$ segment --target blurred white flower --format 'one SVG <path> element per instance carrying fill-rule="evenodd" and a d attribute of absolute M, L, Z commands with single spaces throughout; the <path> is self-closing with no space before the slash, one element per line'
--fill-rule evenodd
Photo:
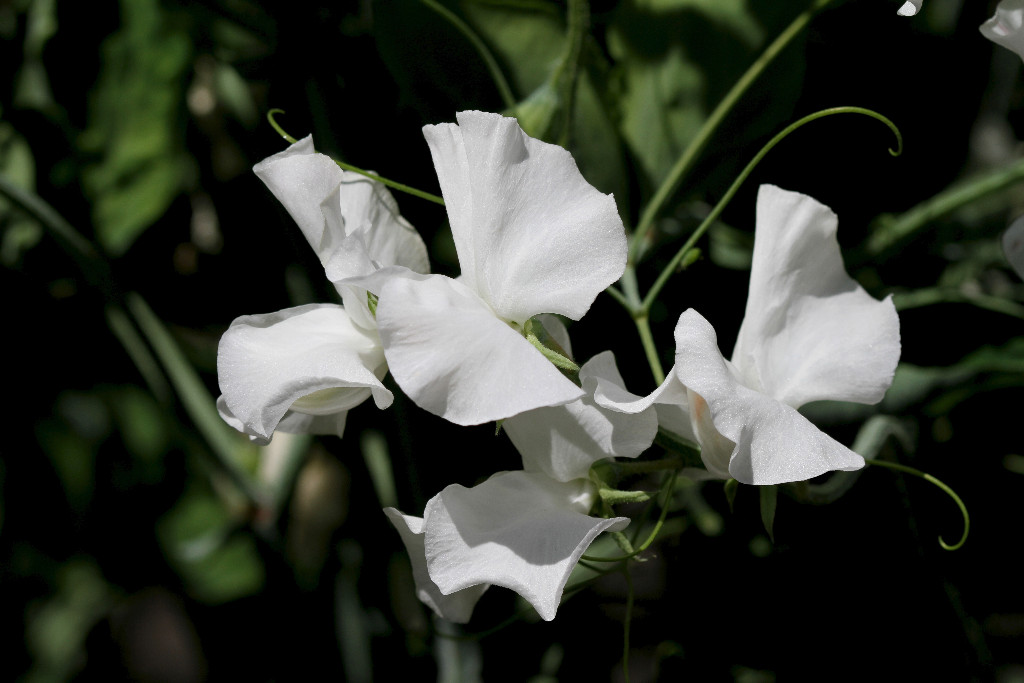
<path fill-rule="evenodd" d="M 923 4 L 923 0 L 906 0 L 898 11 L 898 15 L 903 16 L 914 16 L 919 12 Z"/>
<path fill-rule="evenodd" d="M 1024 0 L 1002 0 L 997 6 L 994 15 L 980 26 L 981 33 L 990 40 L 1010 50 L 1024 59 L 1024 33 L 1021 29 L 1024 24 Z"/>

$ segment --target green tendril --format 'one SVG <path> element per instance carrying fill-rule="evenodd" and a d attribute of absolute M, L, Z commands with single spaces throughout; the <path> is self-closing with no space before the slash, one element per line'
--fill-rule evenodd
<path fill-rule="evenodd" d="M 885 124 L 895 135 L 897 142 L 897 149 L 889 148 L 889 153 L 894 157 L 902 154 L 903 144 L 902 136 L 897 126 L 885 116 L 869 109 L 852 106 L 845 106 L 821 110 L 808 115 L 789 125 L 771 139 L 754 157 L 743 170 L 709 214 L 688 239 L 661 273 L 641 304 L 639 315 L 646 316 L 661 290 L 697 242 L 721 214 L 743 183 L 769 151 L 792 133 L 809 123 L 818 119 L 839 114 L 859 114 L 873 118 Z"/>
<path fill-rule="evenodd" d="M 445 205 L 444 198 L 383 177 L 371 172 L 335 159 L 332 159 L 337 166 L 344 170 L 359 174 L 381 183 L 391 188 L 443 206 Z M 277 133 L 291 144 L 296 143 L 296 139 L 285 131 L 275 119 L 276 115 L 286 113 L 278 107 L 267 111 L 267 120 Z"/>
<path fill-rule="evenodd" d="M 654 541 L 657 537 L 666 519 L 672 495 L 673 495 L 676 481 L 678 476 L 678 471 L 674 471 L 669 479 L 666 488 L 666 494 L 660 515 L 652 531 L 644 542 L 633 551 L 621 556 L 609 558 L 581 555 L 582 559 L 592 562 L 619 562 L 631 559 L 647 549 Z"/>
<path fill-rule="evenodd" d="M 297 143 L 297 140 L 286 132 L 280 124 L 276 121 L 275 116 L 278 114 L 285 114 L 284 110 L 277 108 L 272 108 L 267 112 L 266 117 L 272 128 L 283 138 L 291 144 Z"/>
<path fill-rule="evenodd" d="M 953 551 L 962 547 L 967 539 L 970 527 L 970 518 L 966 507 L 961 498 L 944 482 L 929 474 L 905 465 L 877 460 L 866 460 L 866 464 L 879 466 L 915 476 L 931 483 L 939 488 L 949 496 L 956 503 L 963 517 L 964 526 L 961 538 L 955 544 L 949 545 L 940 535 L 938 542 L 943 549 Z"/>

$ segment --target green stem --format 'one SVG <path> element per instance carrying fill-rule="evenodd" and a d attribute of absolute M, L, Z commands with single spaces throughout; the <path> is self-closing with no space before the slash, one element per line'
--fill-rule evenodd
<path fill-rule="evenodd" d="M 567 11 L 568 35 L 566 48 L 564 57 L 560 62 L 555 74 L 555 81 L 563 93 L 564 101 L 563 122 L 559 137 L 559 144 L 563 147 L 568 146 L 578 73 L 579 59 L 582 47 L 583 39 L 589 24 L 590 12 L 587 0 L 569 0 Z"/>
<path fill-rule="evenodd" d="M 936 304 L 949 303 L 967 303 L 986 310 L 1004 314 L 1020 319 L 1024 319 L 1024 305 L 996 296 L 981 294 L 967 294 L 957 290 L 942 288 L 930 288 L 895 294 L 893 300 L 897 310 L 904 310 Z"/>
<path fill-rule="evenodd" d="M 846 106 L 826 109 L 808 115 L 789 125 L 769 141 L 746 166 L 716 205 L 664 269 L 644 299 L 640 313 L 644 314 L 648 311 L 660 292 L 687 254 L 718 217 L 746 179 L 767 153 L 790 134 L 810 122 L 828 116 L 848 113 L 865 115 L 885 123 L 896 135 L 898 145 L 896 150 L 889 149 L 891 155 L 898 156 L 902 150 L 902 137 L 897 127 L 886 117 L 871 110 L 859 107 Z"/>
<path fill-rule="evenodd" d="M 50 205 L 37 195 L 14 184 L 4 177 L 0 175 L 0 195 L 6 198 L 16 207 L 38 221 L 76 262 L 89 281 L 100 289 L 109 299 L 112 295 L 112 279 L 109 266 L 103 254 L 88 240 L 84 237 Z"/>
<path fill-rule="evenodd" d="M 440 15 L 455 27 L 473 46 L 483 60 L 506 108 L 515 107 L 516 99 L 495 58 L 486 45 L 474 31 L 459 17 L 435 0 L 421 0 L 422 3 Z"/>
<path fill-rule="evenodd" d="M 643 212 L 629 247 L 628 263 L 632 265 L 638 262 L 644 242 L 657 217 L 667 201 L 675 192 L 727 115 L 751 85 L 775 58 L 810 21 L 816 13 L 829 4 L 832 0 L 816 0 L 791 23 L 766 49 L 758 59 L 754 62 L 715 108 L 690 144 L 674 165 Z"/>
<path fill-rule="evenodd" d="M 979 176 L 949 189 L 918 205 L 897 217 L 886 216 L 879 220 L 866 245 L 866 260 L 874 260 L 880 255 L 890 252 L 933 224 L 935 220 L 973 202 L 1011 186 L 1024 180 L 1024 158 L 1010 165 Z"/>
<path fill-rule="evenodd" d="M 653 377 L 657 385 L 661 385 L 665 379 L 665 373 L 662 366 L 649 324 L 649 319 L 645 314 L 634 318 L 634 319 Z"/>
<path fill-rule="evenodd" d="M 621 556 L 609 558 L 605 558 L 585 555 L 580 556 L 585 560 L 593 562 L 621 562 L 632 558 L 645 550 L 653 543 L 665 522 L 678 475 L 678 471 L 674 471 L 669 478 L 665 498 L 660 515 L 652 531 L 646 540 L 633 551 Z"/>
<path fill-rule="evenodd" d="M 383 177 L 377 174 L 337 160 L 331 159 L 342 169 L 362 175 L 394 189 L 443 206 L 446 204 L 442 197 L 412 187 Z M 275 115 L 286 113 L 278 107 L 267 111 L 267 120 L 277 133 L 292 145 L 296 142 L 296 138 L 288 134 L 275 119 Z"/>
<path fill-rule="evenodd" d="M 968 512 L 962 500 L 950 487 L 940 480 L 929 474 L 905 465 L 877 460 L 866 460 L 866 464 L 878 466 L 913 475 L 931 483 L 939 488 L 949 496 L 956 503 L 963 517 L 964 527 L 962 535 L 958 542 L 952 545 L 946 543 L 940 535 L 938 542 L 943 549 L 951 551 L 956 550 L 963 546 L 969 534 L 970 520 Z"/>

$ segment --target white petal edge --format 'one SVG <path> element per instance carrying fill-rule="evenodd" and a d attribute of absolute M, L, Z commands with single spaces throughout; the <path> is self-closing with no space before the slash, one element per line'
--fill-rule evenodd
<path fill-rule="evenodd" d="M 714 328 L 698 313 L 691 308 L 682 314 L 676 327 L 676 367 L 680 380 L 706 403 L 706 410 L 716 432 L 735 445 L 729 457 L 728 470 L 732 477 L 745 484 L 764 485 L 806 480 L 829 471 L 858 469 L 864 466 L 864 458 L 826 435 L 790 406 L 743 385 L 719 351 Z M 710 443 L 709 435 L 698 428 L 698 438 L 701 442 L 703 459 L 705 447 L 711 452 L 722 443 Z M 695 428 L 700 417 L 700 410 L 696 410 Z"/>
<path fill-rule="evenodd" d="M 446 203 L 464 280 L 493 308 L 499 317 L 521 324 L 538 313 L 556 313 L 577 320 L 584 315 L 598 294 L 621 277 L 626 261 L 626 235 L 612 196 L 599 192 L 582 177 L 570 153 L 560 147 L 528 137 L 513 118 L 483 112 L 471 111 L 457 113 L 457 122 L 423 127 Z"/>
<path fill-rule="evenodd" d="M 505 418 L 540 407 L 567 403 L 581 397 L 583 392 L 564 376 L 519 333 L 494 315 L 486 303 L 462 283 L 444 276 L 432 275 L 421 279 L 393 278 L 384 283 L 377 306 L 377 322 L 381 339 L 392 375 L 406 394 L 422 408 L 459 425 L 478 424 Z"/>
<path fill-rule="evenodd" d="M 218 378 L 226 407 L 232 416 L 245 425 L 245 432 L 267 442 L 289 410 L 315 416 L 331 415 L 350 409 L 372 395 L 379 408 L 387 408 L 394 397 L 379 381 L 386 370 L 379 340 L 354 324 L 341 305 L 313 304 L 260 315 L 243 316 L 235 320 L 221 338 L 218 350 Z"/>
<path fill-rule="evenodd" d="M 1014 220 L 1005 231 L 1002 236 L 1002 245 L 1006 258 L 1010 265 L 1020 278 L 1024 279 L 1024 215 Z"/>
<path fill-rule="evenodd" d="M 311 135 L 291 144 L 286 150 L 265 159 L 254 166 L 253 170 L 293 218 L 320 259 L 324 259 L 337 241 L 344 237 L 343 233 L 332 235 L 325 227 L 325 220 L 320 205 L 337 187 L 343 177 L 343 171 L 327 156 L 315 152 Z"/>
<path fill-rule="evenodd" d="M 834 400 L 873 404 L 881 400 L 891 383 L 900 352 L 899 318 L 890 297 L 877 301 L 846 273 L 836 236 L 838 221 L 834 212 L 809 196 L 763 184 L 758 192 L 756 232 L 748 301 L 732 360 L 747 384 L 795 408 L 814 400 Z"/>
<path fill-rule="evenodd" d="M 388 507 L 383 511 L 399 533 L 408 553 L 412 567 L 417 597 L 440 617 L 454 623 L 467 623 L 478 600 L 487 589 L 489 584 L 471 586 L 448 595 L 443 595 L 430 578 L 427 569 L 424 547 L 424 519 L 406 515 L 396 509 Z"/>
<path fill-rule="evenodd" d="M 452 484 L 428 502 L 425 514 L 425 549 L 429 574 L 442 593 L 448 595 L 471 586 L 489 583 L 514 590 L 534 607 L 543 619 L 549 621 L 554 618 L 567 579 L 582 554 L 600 532 L 623 530 L 630 523 L 627 518 L 600 519 L 583 514 L 593 497 L 592 485 L 584 479 L 561 484 L 540 473 L 504 472 L 470 489 Z"/>
<path fill-rule="evenodd" d="M 634 415 L 597 406 L 591 393 L 578 400 L 561 406 L 542 408 L 517 415 L 504 421 L 503 428 L 522 456 L 524 471 L 541 471 L 559 482 L 587 477 L 591 466 L 599 460 L 612 457 L 635 458 L 652 445 L 658 426 L 658 419 L 653 407 Z M 580 368 L 580 378 L 585 386 L 595 386 L 598 379 L 622 388 L 624 383 L 610 350 L 594 357 Z"/>

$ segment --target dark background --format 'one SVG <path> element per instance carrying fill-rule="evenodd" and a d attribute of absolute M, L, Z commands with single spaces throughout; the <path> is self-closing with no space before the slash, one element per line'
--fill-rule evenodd
<path fill-rule="evenodd" d="M 153 392 L 111 331 L 104 313 L 134 291 L 148 301 L 215 398 L 217 339 L 235 317 L 333 297 L 301 233 L 249 169 L 285 145 L 263 118 L 271 106 L 287 110 L 278 120 L 296 138 L 311 132 L 320 151 L 429 191 L 439 191 L 420 128 L 468 109 L 504 109 L 476 52 L 449 23 L 411 0 L 316 4 L 248 1 L 44 3 L 0 2 L 0 170 L 20 172 L 34 191 L 105 252 L 115 286 L 107 291 L 92 286 L 60 243 L 2 204 L 7 436 L 0 444 L 0 617 L 7 634 L 2 678 L 32 680 L 418 680 L 435 678 L 461 654 L 480 657 L 483 680 L 620 679 L 625 588 L 615 573 L 564 603 L 552 624 L 527 616 L 491 635 L 465 641 L 439 640 L 411 592 L 403 548 L 381 511 L 360 450 L 365 430 L 385 435 L 401 508 L 412 515 L 449 482 L 470 485 L 495 471 L 518 467 L 515 450 L 488 425 L 458 429 L 399 398 L 388 412 L 364 405 L 351 413 L 346 437 L 313 440 L 297 483 L 270 520 L 240 501 L 180 400 Z M 962 525 L 952 501 L 921 480 L 869 467 L 848 494 L 828 506 L 811 506 L 781 495 L 771 545 L 760 522 L 757 492 L 741 487 L 732 513 L 717 482 L 676 498 L 678 524 L 633 571 L 637 594 L 632 623 L 632 680 L 1023 680 L 1024 595 L 1015 551 L 1021 543 L 1021 319 L 964 303 L 942 303 L 901 312 L 903 363 L 934 370 L 912 399 L 877 409 L 900 417 L 916 438 L 911 450 L 889 444 L 883 454 L 936 475 L 956 489 L 971 510 L 972 534 L 962 550 L 946 553 L 935 539 L 955 540 Z M 936 219 L 885 255 L 864 246 L 887 214 L 899 215 L 963 180 L 1006 166 L 1019 156 L 1024 78 L 1018 57 L 982 39 L 977 29 L 994 4 L 929 0 L 918 18 L 896 17 L 897 1 L 834 2 L 763 75 L 718 131 L 659 225 L 659 246 L 640 268 L 641 287 L 649 286 L 682 238 L 770 136 L 798 116 L 833 105 L 874 108 L 901 126 L 905 154 L 890 158 L 891 134 L 875 120 L 843 115 L 812 123 L 773 150 L 721 217 L 741 255 L 752 234 L 756 186 L 764 181 L 814 196 L 837 211 L 849 270 L 876 296 L 941 286 L 1021 301 L 1021 284 L 998 252 L 997 237 L 1024 197 L 1016 186 Z M 700 2 L 592 2 L 590 70 L 597 91 L 614 103 L 630 97 L 624 63 L 659 66 L 681 47 L 703 80 L 699 99 L 678 108 L 707 113 L 760 51 L 806 5 L 802 2 L 748 2 L 762 41 L 747 43 Z M 689 306 L 703 312 L 729 350 L 742 317 L 748 275 L 703 240 L 704 257 L 671 281 L 653 313 L 654 334 L 668 368 L 674 320 Z M 633 392 L 654 388 L 630 319 L 609 297 L 602 297 L 572 332 L 577 359 L 612 347 Z M 458 274 L 442 208 L 398 194 L 401 211 L 425 237 L 436 273 Z M 621 137 L 613 153 L 627 172 L 612 189 L 630 226 L 657 184 Z M 510 592 L 495 588 L 482 599 L 465 633 L 480 634 L 521 609 Z M 489 11 L 534 12 L 561 22 L 563 4 L 541 3 L 445 3 L 471 21 Z M 533 88 L 516 55 L 494 48 L 520 99 Z M 851 444 L 859 425 L 825 409 L 831 435 Z M 984 363 L 960 364 L 979 349 L 989 349 Z M 569 140 L 573 151 L 587 143 L 583 126 Z M 178 542 L 199 540 L 190 557 Z"/>

